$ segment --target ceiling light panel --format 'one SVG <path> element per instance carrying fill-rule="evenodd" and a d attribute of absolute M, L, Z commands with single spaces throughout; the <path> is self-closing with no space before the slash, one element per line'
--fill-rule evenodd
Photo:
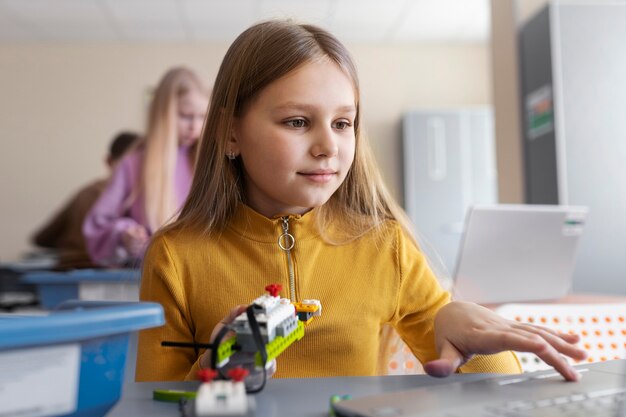
<path fill-rule="evenodd" d="M 102 0 L 111 15 L 116 21 L 125 22 L 179 22 L 181 18 L 180 6 L 177 0 Z"/>
<path fill-rule="evenodd" d="M 195 40 L 219 42 L 234 40 L 237 35 L 250 26 L 258 20 L 258 3 L 254 0 L 215 0 L 211 1 L 201 0 L 181 0 L 181 7 L 185 22 L 189 27 L 189 31 Z"/>
<path fill-rule="evenodd" d="M 382 26 L 397 24 L 397 20 L 401 17 L 406 7 L 407 0 L 387 0 L 383 1 L 375 0 L 342 0 L 336 2 L 333 8 L 332 19 L 333 27 L 343 24 L 366 24 L 374 26 L 384 25 Z"/>
<path fill-rule="evenodd" d="M 258 2 L 254 0 L 215 0 L 211 1 L 203 0 L 180 0 L 180 6 L 186 20 L 191 21 L 216 22 L 226 22 L 230 21 L 237 22 L 243 21 L 250 22 L 254 21 L 258 15 Z"/>
<path fill-rule="evenodd" d="M 413 0 L 395 31 L 392 38 L 399 41 L 442 42 L 473 41 L 484 37 L 488 28 L 484 28 L 484 17 L 482 19 L 483 23 L 472 26 L 467 26 L 466 22 L 472 22 L 481 16 L 489 16 L 489 0 Z M 459 38 L 459 31 L 462 27 L 468 39 Z"/>
<path fill-rule="evenodd" d="M 397 24 L 402 15 L 408 0 L 388 0 L 384 2 L 376 0 L 343 0 L 335 2 L 329 28 L 335 35 L 346 41 L 379 43 L 387 40 L 390 33 Z"/>
<path fill-rule="evenodd" d="M 289 18 L 299 22 L 327 25 L 332 12 L 330 0 L 291 0 L 287 1 L 275 0 L 261 0 L 260 5 L 259 14 L 261 19 L 282 18 Z"/>

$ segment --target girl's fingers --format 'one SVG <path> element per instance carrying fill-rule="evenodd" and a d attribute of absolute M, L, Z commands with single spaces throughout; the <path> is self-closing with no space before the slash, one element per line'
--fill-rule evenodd
<path fill-rule="evenodd" d="M 509 350 L 534 353 L 547 364 L 551 366 L 567 380 L 571 381 L 575 381 L 579 379 L 579 374 L 572 368 L 564 357 L 543 337 L 535 333 L 525 331 L 527 330 L 518 329 L 517 331 L 495 332 L 489 339 L 498 343 L 490 343 L 490 347 L 496 347 L 499 343 L 500 347 L 497 351 L 505 350 Z"/>
<path fill-rule="evenodd" d="M 575 344 L 581 341 L 579 334 L 572 334 L 555 332 L 556 336 L 559 337 L 568 343 Z"/>
<path fill-rule="evenodd" d="M 266 369 L 267 374 L 266 374 L 268 378 L 271 378 L 274 374 L 275 373 L 277 368 L 276 359 L 273 359 L 267 364 Z"/>
<path fill-rule="evenodd" d="M 465 358 L 463 354 L 457 349 L 448 340 L 444 340 L 441 346 L 440 357 L 436 360 L 430 361 L 424 364 L 424 370 L 428 375 L 436 377 L 445 377 L 455 372 L 458 367 L 464 362 Z"/>
<path fill-rule="evenodd" d="M 210 342 L 212 343 L 220 330 L 226 325 L 231 324 L 236 318 L 239 315 L 245 311 L 247 307 L 246 305 L 239 305 L 230 310 L 228 315 L 218 323 L 217 323 L 212 332 Z"/>
<path fill-rule="evenodd" d="M 230 310 L 230 311 L 227 317 L 222 320 L 221 323 L 225 324 L 229 324 L 233 322 L 237 316 L 246 311 L 247 307 L 247 305 L 239 305 Z"/>
<path fill-rule="evenodd" d="M 572 358 L 578 360 L 583 360 L 588 356 L 586 351 L 575 346 L 568 339 L 578 341 L 578 337 L 576 335 L 570 335 L 560 334 L 550 329 L 537 326 L 523 325 L 517 325 L 513 328 L 523 331 L 535 334 L 543 338 L 559 352 Z M 565 336 L 576 336 L 575 338 Z"/>
<path fill-rule="evenodd" d="M 551 366 L 562 375 L 567 381 L 576 381 L 580 379 L 580 374 L 576 371 L 573 368 L 564 357 L 557 352 L 550 344 L 546 343 L 543 349 L 533 352 L 534 353 L 547 364 Z"/>
<path fill-rule="evenodd" d="M 562 339 L 569 343 L 576 343 L 580 341 L 580 336 L 577 334 L 571 334 L 558 332 L 550 328 L 533 324 L 524 323 L 520 323 L 511 321 L 511 326 L 515 328 L 519 328 L 528 329 L 533 328 L 542 330 Z"/>
<path fill-rule="evenodd" d="M 216 324 L 211 334 L 210 339 L 210 343 L 213 343 L 218 334 L 223 327 L 227 325 L 232 323 L 238 315 L 245 311 L 247 307 L 246 305 L 239 305 L 230 310 L 230 311 L 226 317 Z M 205 368 L 211 366 L 210 361 L 210 354 L 211 350 L 207 349 L 202 356 L 201 361 L 201 367 Z M 234 332 L 229 332 L 224 336 L 227 338 L 235 334 L 233 333 Z"/>

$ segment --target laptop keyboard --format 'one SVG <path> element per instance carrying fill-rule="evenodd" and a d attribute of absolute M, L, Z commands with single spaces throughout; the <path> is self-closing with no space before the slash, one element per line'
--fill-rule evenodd
<path fill-rule="evenodd" d="M 485 406 L 482 417 L 606 417 L 626 416 L 626 387 L 578 394 L 533 401 L 513 401 L 500 406 Z"/>

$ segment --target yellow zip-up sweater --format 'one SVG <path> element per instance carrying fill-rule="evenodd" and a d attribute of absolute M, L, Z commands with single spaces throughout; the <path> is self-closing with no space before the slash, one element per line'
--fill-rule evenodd
<path fill-rule="evenodd" d="M 381 326 L 386 323 L 394 327 L 420 361 L 424 362 L 438 358 L 434 343 L 433 320 L 438 310 L 450 300 L 449 292 L 442 290 L 423 255 L 405 235 L 397 223 L 390 221 L 385 226 L 351 242 L 337 246 L 323 242 L 317 231 L 314 210 L 304 215 L 289 216 L 289 232 L 296 239 L 291 254 L 297 299 L 320 299 L 323 313 L 306 326 L 304 338 L 292 345 L 278 357 L 276 377 L 375 376 L 378 368 Z M 166 326 L 140 331 L 135 379 L 146 381 L 195 379 L 199 357 L 193 349 L 161 347 L 161 340 L 208 343 L 213 328 L 236 305 L 247 304 L 263 293 L 266 284 L 279 283 L 283 288 L 281 296 L 290 298 L 288 257 L 278 244 L 278 238 L 283 232 L 281 218 L 268 219 L 242 204 L 222 234 L 209 237 L 196 230 L 172 230 L 155 238 L 145 256 L 140 295 L 141 300 L 160 302 L 165 310 Z M 510 351 L 495 355 L 476 356 L 462 368 L 463 372 L 517 373 L 521 371 L 516 357 Z"/>

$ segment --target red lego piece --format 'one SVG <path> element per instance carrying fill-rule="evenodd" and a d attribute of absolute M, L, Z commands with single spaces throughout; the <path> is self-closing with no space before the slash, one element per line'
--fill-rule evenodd
<path fill-rule="evenodd" d="M 200 369 L 197 373 L 198 378 L 203 382 L 209 382 L 213 380 L 217 377 L 218 374 L 216 370 L 212 369 Z"/>
<path fill-rule="evenodd" d="M 242 382 L 249 373 L 249 371 L 241 367 L 237 367 L 228 371 L 227 375 L 228 374 L 229 378 L 235 382 Z"/>
<path fill-rule="evenodd" d="M 265 287 L 265 290 L 269 292 L 271 296 L 276 297 L 282 289 L 282 285 L 278 284 L 270 284 Z"/>

